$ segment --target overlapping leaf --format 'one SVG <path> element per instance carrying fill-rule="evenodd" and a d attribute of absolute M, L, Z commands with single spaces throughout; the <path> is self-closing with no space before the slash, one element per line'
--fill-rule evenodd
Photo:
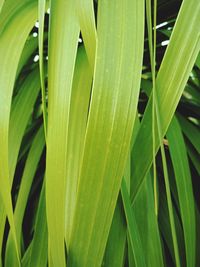
<path fill-rule="evenodd" d="M 129 149 L 138 96 L 141 71 L 144 22 L 143 18 L 144 8 L 144 3 L 136 1 L 110 2 L 104 0 L 99 2 L 98 11 L 98 24 L 97 28 L 98 40 L 93 87 L 84 147 L 83 157 L 78 188 L 75 214 L 72 232 L 69 245 L 69 258 L 68 262 L 69 266 L 99 266 L 101 263 L 112 218 Z M 108 24 L 113 26 L 110 28 L 107 27 Z"/>
<path fill-rule="evenodd" d="M 66 166 L 67 158 L 67 141 L 69 121 L 70 101 L 74 69 L 79 35 L 79 25 L 76 13 L 75 4 L 74 0 L 67 1 L 63 0 L 51 1 L 50 29 L 49 46 L 48 83 L 48 119 L 47 154 L 46 177 L 46 200 L 47 218 L 50 250 L 49 259 L 52 257 L 53 266 L 65 266 L 65 245 L 64 241 L 65 233 L 65 216 L 66 180 L 67 170 Z"/>
<path fill-rule="evenodd" d="M 200 29 L 199 25 L 200 7 L 200 3 L 195 0 L 192 1 L 184 0 L 172 34 L 169 45 L 166 52 L 159 70 L 156 82 L 158 105 L 162 124 L 162 135 L 164 136 L 172 118 L 185 86 L 200 49 Z M 152 119 L 151 112 L 152 100 L 150 100 L 147 108 L 137 137 L 133 149 L 133 156 L 137 159 L 141 153 L 141 145 L 143 148 L 143 156 L 138 164 L 136 164 L 133 173 L 132 186 L 132 201 L 134 201 L 136 195 L 146 174 L 150 167 L 152 162 L 152 157 L 151 153 L 152 149 L 152 144 L 151 123 Z M 156 148 L 158 149 L 160 139 L 156 138 Z M 190 20 L 190 24 L 188 24 L 188 20 Z"/>
<path fill-rule="evenodd" d="M 11 107 L 11 101 L 17 67 L 24 44 L 29 33 L 36 19 L 36 6 L 34 1 L 9 1 L 4 4 L 2 11 L 2 14 L 0 18 L 0 60 L 3 67 L 0 76 L 0 102 L 0 145 L 1 149 L 0 158 L 0 171 L 1 193 L 3 202 L 13 235 L 18 253 L 19 255 L 20 251 L 17 247 L 16 232 L 14 221 L 10 191 L 11 189 L 8 155 L 8 144 L 9 122 L 9 118 Z M 13 39 L 9 39 L 11 35 Z M 22 27 L 24 31 L 21 31 Z"/>

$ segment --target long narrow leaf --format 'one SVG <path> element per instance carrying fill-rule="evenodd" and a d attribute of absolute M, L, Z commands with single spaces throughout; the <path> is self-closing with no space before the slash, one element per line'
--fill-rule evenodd
<path fill-rule="evenodd" d="M 65 266 L 65 248 L 64 244 L 65 230 L 65 214 L 66 180 L 67 170 L 66 166 L 67 158 L 67 140 L 69 120 L 70 102 L 74 68 L 78 43 L 79 31 L 78 19 L 76 15 L 76 6 L 74 0 L 67 1 L 63 0 L 56 1 L 51 1 L 50 28 L 49 48 L 48 81 L 48 101 L 48 123 L 47 150 L 46 183 L 46 197 L 47 219 L 49 239 L 50 249 L 50 253 L 49 257 L 51 257 L 53 266 Z"/>
<path fill-rule="evenodd" d="M 172 118 L 190 73 L 200 49 L 200 29 L 199 25 L 200 7 L 200 2 L 193 0 L 184 0 L 182 5 L 170 42 L 162 62 L 157 78 L 156 82 L 158 106 L 162 123 L 162 137 L 165 134 Z M 133 156 L 137 159 L 141 154 L 141 145 L 142 143 L 143 156 L 138 164 L 135 165 L 131 187 L 132 201 L 134 201 L 144 179 L 144 178 L 150 167 L 153 159 L 151 154 L 152 148 L 152 142 L 151 125 L 152 117 L 150 112 L 152 105 L 152 99 L 150 99 L 148 106 L 146 109 L 145 113 L 133 150 Z M 159 145 L 159 141 L 156 137 L 156 148 L 158 149 Z M 191 23 L 188 23 L 189 19 Z"/>
<path fill-rule="evenodd" d="M 78 179 L 83 150 L 83 146 L 86 129 L 88 114 L 89 103 L 91 90 L 92 80 L 92 73 L 84 47 L 80 47 L 78 50 L 73 82 L 70 108 L 69 127 L 68 141 L 67 154 L 68 154 L 66 166 L 67 170 L 67 174 L 66 179 L 67 179 L 66 192 L 66 216 L 65 225 L 66 229 L 65 236 L 67 245 L 68 244 L 72 226 L 75 207 L 77 194 Z"/>
<path fill-rule="evenodd" d="M 93 71 L 94 67 L 95 59 L 96 47 L 97 39 L 95 21 L 93 4 L 93 0 L 76 0 L 77 2 L 77 7 L 80 25 L 81 32 L 83 37 L 84 43 L 88 57 L 92 71 Z"/>
<path fill-rule="evenodd" d="M 146 266 L 144 254 L 142 252 L 142 242 L 140 237 L 138 228 L 135 217 L 133 213 L 131 203 L 127 189 L 126 184 L 124 179 L 122 180 L 121 191 L 124 205 L 127 221 L 127 223 L 132 251 L 134 256 L 135 266 L 138 267 L 142 267 Z"/>
<path fill-rule="evenodd" d="M 47 259 L 48 253 L 47 255 L 48 247 L 48 236 L 47 227 L 46 214 L 45 193 L 45 188 L 43 183 L 43 187 L 40 195 L 40 199 L 38 208 L 36 221 L 33 240 L 31 244 L 31 250 L 30 255 L 29 266 L 27 263 L 27 266 L 32 267 L 45 267 L 47 264 Z"/>
<path fill-rule="evenodd" d="M 1 16 L 0 21 L 0 61 L 3 67 L 0 74 L 0 88 L 1 86 L 0 95 L 0 145 L 1 149 L 0 158 L 0 171 L 1 193 L 2 198 L 9 221 L 15 242 L 18 253 L 21 251 L 17 247 L 16 232 L 14 224 L 14 220 L 12 208 L 12 204 L 10 192 L 11 188 L 9 177 L 8 146 L 9 118 L 11 106 L 11 100 L 17 67 L 24 44 L 27 37 L 36 19 L 36 14 L 35 3 L 31 2 L 21 1 L 22 9 L 18 10 L 18 8 L 9 10 L 9 5 L 16 1 L 9 1 L 7 5 L 6 1 L 3 8 L 4 12 L 4 16 Z M 7 45 L 9 40 L 9 46 Z M 12 39 L 9 38 L 12 36 Z"/>
<path fill-rule="evenodd" d="M 39 26 L 39 36 L 38 41 L 39 39 L 39 64 L 40 74 L 41 86 L 42 98 L 43 116 L 44 125 L 45 137 L 46 139 L 47 133 L 46 134 L 47 129 L 47 116 L 46 97 L 45 86 L 44 67 L 43 62 L 44 60 L 43 55 L 43 51 L 44 33 L 44 22 L 45 16 L 46 0 L 39 0 L 38 4 L 38 8 Z"/>
<path fill-rule="evenodd" d="M 195 222 L 195 208 L 193 194 L 191 178 L 187 156 L 187 154 L 183 138 L 180 127 L 177 120 L 174 117 L 167 132 L 167 137 L 169 141 L 169 147 L 173 165 L 175 173 L 176 184 L 177 186 L 180 209 L 183 226 L 185 242 L 186 252 L 187 266 L 195 266 L 195 242 L 196 232 L 195 227 L 196 229 Z"/>
<path fill-rule="evenodd" d="M 44 131 L 43 127 L 41 127 L 38 132 L 34 140 L 29 153 L 24 170 L 21 183 L 16 206 L 14 216 L 15 223 L 17 230 L 18 228 L 17 235 L 17 241 L 20 247 L 21 236 L 22 230 L 22 223 L 25 210 L 28 197 L 29 193 L 32 183 L 37 167 L 39 161 L 44 147 Z M 14 266 L 16 261 L 16 256 L 13 252 L 13 250 L 14 244 L 11 235 L 8 239 L 5 261 L 5 266 L 9 267 L 10 266 Z"/>
<path fill-rule="evenodd" d="M 68 262 L 69 266 L 99 266 L 101 263 L 113 215 L 128 154 L 134 120 L 135 119 L 141 72 L 144 31 L 144 3 L 130 0 L 120 1 L 109 1 L 103 0 L 99 2 L 98 11 L 98 43 L 95 67 L 94 81 L 85 140 L 83 157 L 78 188 L 75 214 L 69 248 L 69 258 Z M 110 25 L 109 29 L 106 25 Z"/>

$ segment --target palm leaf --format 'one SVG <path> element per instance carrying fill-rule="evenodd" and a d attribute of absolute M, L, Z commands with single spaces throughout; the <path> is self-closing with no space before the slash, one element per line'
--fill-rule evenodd
<path fill-rule="evenodd" d="M 48 82 L 48 101 L 48 125 L 46 169 L 46 200 L 47 218 L 49 239 L 50 249 L 50 253 L 52 260 L 54 266 L 65 266 L 65 249 L 64 245 L 65 229 L 65 209 L 66 187 L 67 183 L 65 179 L 67 172 L 66 164 L 67 160 L 67 140 L 69 120 L 70 102 L 74 68 L 78 43 L 79 31 L 79 26 L 76 14 L 75 4 L 73 0 L 68 1 L 61 0 L 51 2 L 50 32 L 49 45 Z"/>
<path fill-rule="evenodd" d="M 136 109 L 136 105 L 139 91 L 139 86 L 142 58 L 143 29 L 144 23 L 143 18 L 144 6 L 143 2 L 131 1 L 124 1 L 119 3 L 104 1 L 99 1 L 98 14 L 98 42 L 93 87 L 84 147 L 83 158 L 81 166 L 73 227 L 69 247 L 69 257 L 68 264 L 71 266 L 99 266 L 102 260 L 107 238 L 115 207 L 128 152 Z M 120 79 L 127 73 L 131 73 L 134 69 L 133 76 L 129 79 Z M 118 43 L 119 31 L 122 35 L 122 41 Z M 109 31 L 106 25 L 113 24 L 113 26 Z M 130 10 L 134 10 L 135 15 L 129 14 Z M 110 54 L 112 54 L 112 60 L 108 59 Z M 133 31 L 130 25 L 133 25 Z"/>
<path fill-rule="evenodd" d="M 0 91 L 0 97 L 1 101 L 0 108 L 0 126 L 1 130 L 0 135 L 0 145 L 1 149 L 0 160 L 0 180 L 2 187 L 1 194 L 3 202 L 9 221 L 18 254 L 20 254 L 20 251 L 17 245 L 15 225 L 14 224 L 14 219 L 10 192 L 11 188 L 10 180 L 8 156 L 8 144 L 9 122 L 9 118 L 11 106 L 11 101 L 13 89 L 17 67 L 24 44 L 32 26 L 34 24 L 36 17 L 35 3 L 23 1 L 18 5 L 17 1 L 10 1 L 4 4 L 0 21 L 1 28 L 0 33 L 0 51 L 2 51 L 0 55 L 0 60 L 4 67 L 1 72 L 0 77 L 0 87 L 5 89 Z M 12 36 L 12 41 L 7 45 L 10 36 Z M 13 2 L 13 5 L 11 9 L 12 3 Z M 23 28 L 23 31 L 20 29 Z"/>
<path fill-rule="evenodd" d="M 195 222 L 195 208 L 193 194 L 191 179 L 189 168 L 189 162 L 188 164 L 187 154 L 183 138 L 180 127 L 177 120 L 174 117 L 167 132 L 167 136 L 169 141 L 169 147 L 173 165 L 175 173 L 175 176 L 178 193 L 179 202 L 180 206 L 180 210 L 183 226 L 185 242 L 186 250 L 187 266 L 195 266 L 195 239 L 196 235 Z"/>
<path fill-rule="evenodd" d="M 185 86 L 197 56 L 200 49 L 200 40 L 199 35 L 200 31 L 198 26 L 198 20 L 200 13 L 200 2 L 184 0 L 171 37 L 170 42 L 162 62 L 162 64 L 159 70 L 156 82 L 158 105 L 160 115 L 162 123 L 162 136 L 164 136 L 172 118 Z M 151 156 L 152 146 L 151 121 L 152 121 L 151 112 L 152 100 L 150 100 L 145 112 L 138 135 L 137 136 L 133 149 L 133 157 L 136 159 L 140 156 L 141 143 L 143 147 L 143 156 L 138 164 L 135 165 L 131 187 L 132 200 L 133 202 L 138 192 L 144 179 L 144 178 L 150 167 L 152 162 L 152 154 Z M 159 141 L 156 136 L 156 147 L 158 150 Z M 190 25 L 188 22 L 190 18 L 192 18 Z"/>

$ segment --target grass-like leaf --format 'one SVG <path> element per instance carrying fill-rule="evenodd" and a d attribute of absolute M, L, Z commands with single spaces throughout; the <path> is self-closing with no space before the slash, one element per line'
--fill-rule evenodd
<path fill-rule="evenodd" d="M 46 175 L 46 199 L 47 217 L 50 253 L 49 257 L 51 257 L 54 266 L 65 266 L 65 247 L 64 243 L 65 231 L 65 217 L 66 183 L 67 168 L 66 164 L 67 160 L 67 141 L 69 121 L 70 101 L 74 69 L 77 49 L 78 45 L 79 29 L 78 19 L 76 15 L 76 8 L 74 0 L 67 1 L 63 0 L 51 2 L 50 30 L 49 45 L 48 79 L 48 121 L 47 152 Z"/>
<path fill-rule="evenodd" d="M 183 225 L 184 234 L 186 250 L 187 266 L 195 266 L 195 240 L 196 236 L 195 215 L 195 207 L 194 203 L 192 186 L 188 160 L 187 158 L 187 154 L 183 138 L 180 127 L 177 120 L 174 117 L 167 132 L 167 136 L 169 141 L 169 148 L 175 173 L 175 176 L 177 188 L 180 207 L 180 211 Z"/>
<path fill-rule="evenodd" d="M 124 1 L 119 3 L 103 1 L 99 1 L 98 14 L 98 24 L 97 28 L 99 44 L 97 48 L 96 63 L 90 108 L 85 140 L 84 149 L 79 181 L 75 214 L 69 249 L 69 259 L 68 264 L 72 266 L 92 266 L 99 265 L 102 260 L 108 234 L 117 198 L 129 148 L 134 119 L 135 117 L 142 61 L 142 49 L 144 21 L 143 22 L 144 3 L 135 1 Z M 120 79 L 125 75 L 135 69 L 130 79 Z M 122 40 L 118 43 L 119 31 L 122 35 Z M 112 23 L 113 27 L 109 29 L 105 26 Z M 134 16 L 131 14 L 127 16 L 133 9 Z M 110 54 L 112 54 L 112 60 L 108 59 Z M 96 247 L 92 246 L 95 241 Z M 108 45 L 112 42 L 113 45 Z"/>
<path fill-rule="evenodd" d="M 20 256 L 20 250 L 17 244 L 16 234 L 11 197 L 10 193 L 11 189 L 9 168 L 8 155 L 8 144 L 9 122 L 9 118 L 11 107 L 11 101 L 17 67 L 24 44 L 32 26 L 34 24 L 36 17 L 35 3 L 31 2 L 21 1 L 20 5 L 24 7 L 19 10 L 19 6 L 14 1 L 10 1 L 5 3 L 2 12 L 4 16 L 1 16 L 0 21 L 1 28 L 0 33 L 0 59 L 1 63 L 4 67 L 1 72 L 0 77 L 0 87 L 5 89 L 0 91 L 0 126 L 1 130 L 0 135 L 0 145 L 1 149 L 0 160 L 0 172 L 1 194 L 6 213 L 8 217 L 16 248 L 18 256 L 18 261 Z M 9 48 L 7 44 L 11 35 L 13 37 L 11 42 L 9 42 Z M 13 2 L 13 6 L 11 9 L 12 2 Z M 23 31 L 20 29 L 23 28 Z"/>
<path fill-rule="evenodd" d="M 164 136 L 166 132 L 177 106 L 187 81 L 190 73 L 200 49 L 200 40 L 199 36 L 200 32 L 200 28 L 197 26 L 200 13 L 200 3 L 195 0 L 191 1 L 183 1 L 182 6 L 171 37 L 170 42 L 162 62 L 162 64 L 159 70 L 156 82 L 158 105 L 159 110 L 162 123 L 162 136 Z M 132 189 L 132 202 L 134 200 L 143 180 L 151 165 L 153 159 L 150 152 L 152 151 L 152 142 L 151 125 L 152 117 L 150 111 L 152 107 L 152 100 L 150 100 L 147 108 L 137 137 L 133 149 L 134 156 L 137 160 L 141 152 L 140 153 L 141 144 L 143 144 L 143 156 L 138 164 L 135 165 L 135 169 L 133 170 Z M 158 150 L 159 144 L 159 139 L 156 137 L 156 147 Z M 188 21 L 191 17 L 192 19 L 188 25 Z"/>

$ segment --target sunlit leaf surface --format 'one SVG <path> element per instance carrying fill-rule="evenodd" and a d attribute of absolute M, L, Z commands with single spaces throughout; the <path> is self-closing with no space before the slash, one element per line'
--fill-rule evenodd
<path fill-rule="evenodd" d="M 0 203 L 0 267 L 144 267 L 200 267 L 200 81 L 200 0 L 194 0 L 56 0 L 0 0 Z"/>

